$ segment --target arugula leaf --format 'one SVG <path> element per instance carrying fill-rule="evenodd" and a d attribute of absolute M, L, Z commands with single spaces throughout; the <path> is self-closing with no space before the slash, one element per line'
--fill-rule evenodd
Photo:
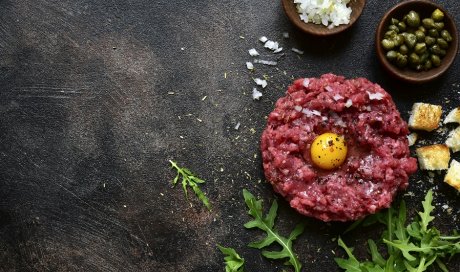
<path fill-rule="evenodd" d="M 361 262 L 354 257 L 352 253 L 352 248 L 348 248 L 339 237 L 339 246 L 343 248 L 348 256 L 348 259 L 335 258 L 335 260 L 339 267 L 347 271 L 358 272 L 372 272 L 376 271 L 391 272 L 405 271 L 414 272 L 422 272 L 428 270 L 432 265 L 436 264 L 443 272 L 449 271 L 443 261 L 444 258 L 451 257 L 460 252 L 460 236 L 454 231 L 453 235 L 443 235 L 434 227 L 429 227 L 430 223 L 435 219 L 431 214 L 435 208 L 432 204 L 433 196 L 433 192 L 429 190 L 422 203 L 423 211 L 418 213 L 416 220 L 406 225 L 406 219 L 407 213 L 405 204 L 402 200 L 398 211 L 391 207 L 387 210 L 362 221 L 365 222 L 379 222 L 387 226 L 386 230 L 382 234 L 382 241 L 387 247 L 388 259 L 384 259 L 378 250 L 378 245 L 372 240 L 368 241 L 371 257 L 371 261 L 367 261 Z"/>
<path fill-rule="evenodd" d="M 243 193 L 246 205 L 249 209 L 248 214 L 255 218 L 244 225 L 247 229 L 257 228 L 266 232 L 266 237 L 256 242 L 251 242 L 248 246 L 259 249 L 262 249 L 276 242 L 283 249 L 279 251 L 262 251 L 263 256 L 269 259 L 288 259 L 286 264 L 293 266 L 296 272 L 300 272 L 302 266 L 294 252 L 292 246 L 293 241 L 300 235 L 303 233 L 305 225 L 303 224 L 298 224 L 287 238 L 283 237 L 274 229 L 274 225 L 277 214 L 278 206 L 276 199 L 272 204 L 268 213 L 264 218 L 263 213 L 263 209 L 262 200 L 258 200 L 248 191 L 244 188 Z"/>
<path fill-rule="evenodd" d="M 427 232 L 428 225 L 433 219 L 434 221 L 434 216 L 431 216 L 431 212 L 434 210 L 434 206 L 432 205 L 433 195 L 432 190 L 429 190 L 426 196 L 424 201 L 422 202 L 424 210 L 423 211 L 418 213 L 421 219 L 420 224 L 421 227 L 423 232 Z"/>
<path fill-rule="evenodd" d="M 175 161 L 169 160 L 171 167 L 177 171 L 177 175 L 175 177 L 172 182 L 173 183 L 173 187 L 176 186 L 180 178 L 182 177 L 181 183 L 185 195 L 188 200 L 188 193 L 187 186 L 191 187 L 195 194 L 209 210 L 211 210 L 211 206 L 209 201 L 205 194 L 203 193 L 198 184 L 204 183 L 205 181 L 195 176 L 189 169 L 185 168 L 179 167 Z"/>
<path fill-rule="evenodd" d="M 225 255 L 224 259 L 226 264 L 225 271 L 228 272 L 244 272 L 244 266 L 245 260 L 239 256 L 239 254 L 232 248 L 227 248 L 220 245 L 217 245 L 221 252 Z"/>

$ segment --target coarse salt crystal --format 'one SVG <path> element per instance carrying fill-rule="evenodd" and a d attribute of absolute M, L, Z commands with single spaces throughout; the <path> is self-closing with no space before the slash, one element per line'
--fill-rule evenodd
<path fill-rule="evenodd" d="M 259 41 L 263 43 L 267 42 L 268 40 L 269 39 L 265 36 L 263 36 L 259 38 Z"/>
<path fill-rule="evenodd" d="M 253 48 L 249 50 L 248 51 L 251 56 L 259 56 L 260 55 L 257 51 L 257 50 Z"/>
<path fill-rule="evenodd" d="M 246 62 L 246 65 L 247 69 L 252 70 L 254 69 L 254 67 L 252 63 L 250 62 Z"/>
<path fill-rule="evenodd" d="M 283 32 L 283 37 L 286 39 L 290 38 L 289 37 L 289 33 L 287 32 Z"/>
<path fill-rule="evenodd" d="M 238 130 L 241 124 L 239 121 L 235 126 L 234 129 L 237 130 Z"/>
<path fill-rule="evenodd" d="M 265 80 L 263 80 L 259 78 L 255 78 L 254 80 L 257 85 L 262 86 L 262 88 L 265 88 L 267 85 L 267 81 Z"/>
<path fill-rule="evenodd" d="M 261 96 L 262 98 L 262 94 L 261 92 L 256 89 L 258 88 L 253 88 L 252 96 L 254 100 L 259 100 L 260 98 Z"/>

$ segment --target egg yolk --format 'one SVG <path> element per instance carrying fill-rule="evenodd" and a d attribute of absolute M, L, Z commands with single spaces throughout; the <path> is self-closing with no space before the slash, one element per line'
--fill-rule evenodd
<path fill-rule="evenodd" d="M 343 164 L 346 158 L 347 154 L 347 148 L 346 143 L 343 137 L 338 135 L 334 133 L 325 133 L 318 136 L 313 142 L 311 146 L 311 158 L 314 164 L 321 169 L 330 170 L 334 169 L 338 167 Z"/>

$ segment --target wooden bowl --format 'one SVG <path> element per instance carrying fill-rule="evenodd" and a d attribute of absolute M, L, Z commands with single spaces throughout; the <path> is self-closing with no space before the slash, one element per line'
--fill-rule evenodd
<path fill-rule="evenodd" d="M 300 19 L 299 12 L 298 14 L 296 4 L 294 4 L 294 0 L 282 0 L 282 5 L 286 14 L 291 22 L 300 29 L 306 33 L 317 36 L 327 36 L 340 33 L 349 28 L 354 24 L 361 14 L 365 5 L 366 0 L 351 0 L 349 5 L 352 9 L 352 11 L 349 24 L 340 25 L 333 28 L 329 28 L 325 26 L 312 23 L 306 23 Z"/>
<path fill-rule="evenodd" d="M 424 0 L 408 0 L 398 4 L 385 13 L 378 26 L 376 33 L 375 44 L 378 58 L 386 71 L 391 75 L 399 79 L 410 83 L 419 84 L 434 80 L 446 72 L 453 62 L 457 54 L 458 48 L 458 33 L 454 21 L 444 8 L 430 1 Z M 382 46 L 381 41 L 390 23 L 391 18 L 395 18 L 399 20 L 408 13 L 413 10 L 419 13 L 421 18 L 429 17 L 435 9 L 440 9 L 445 15 L 444 19 L 445 27 L 451 34 L 453 39 L 450 44 L 445 57 L 442 59 L 441 66 L 425 71 L 416 71 L 409 68 L 400 68 L 388 61 L 386 57 L 386 52 Z"/>

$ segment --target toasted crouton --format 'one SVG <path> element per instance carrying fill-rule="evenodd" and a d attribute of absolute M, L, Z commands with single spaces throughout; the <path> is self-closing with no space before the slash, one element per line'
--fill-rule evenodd
<path fill-rule="evenodd" d="M 435 145 L 425 146 L 416 149 L 416 153 L 418 158 L 419 166 L 420 164 L 420 169 L 425 170 L 444 170 L 448 169 L 449 165 L 450 157 L 450 153 L 449 149 L 447 145 L 441 144 L 437 144 Z"/>
<path fill-rule="evenodd" d="M 446 144 L 454 153 L 460 151 L 460 127 L 457 127 L 455 130 L 451 131 L 447 140 L 446 139 Z"/>
<path fill-rule="evenodd" d="M 432 131 L 438 128 L 442 113 L 442 108 L 441 106 L 423 103 L 414 103 L 408 125 L 411 129 L 420 130 Z"/>
<path fill-rule="evenodd" d="M 448 183 L 450 185 L 458 190 L 460 190 L 460 162 L 456 161 L 457 160 L 452 160 L 452 161 L 446 175 L 445 174 L 444 182 Z"/>
<path fill-rule="evenodd" d="M 444 120 L 444 123 L 460 123 L 460 107 L 453 109 L 446 117 Z"/>

